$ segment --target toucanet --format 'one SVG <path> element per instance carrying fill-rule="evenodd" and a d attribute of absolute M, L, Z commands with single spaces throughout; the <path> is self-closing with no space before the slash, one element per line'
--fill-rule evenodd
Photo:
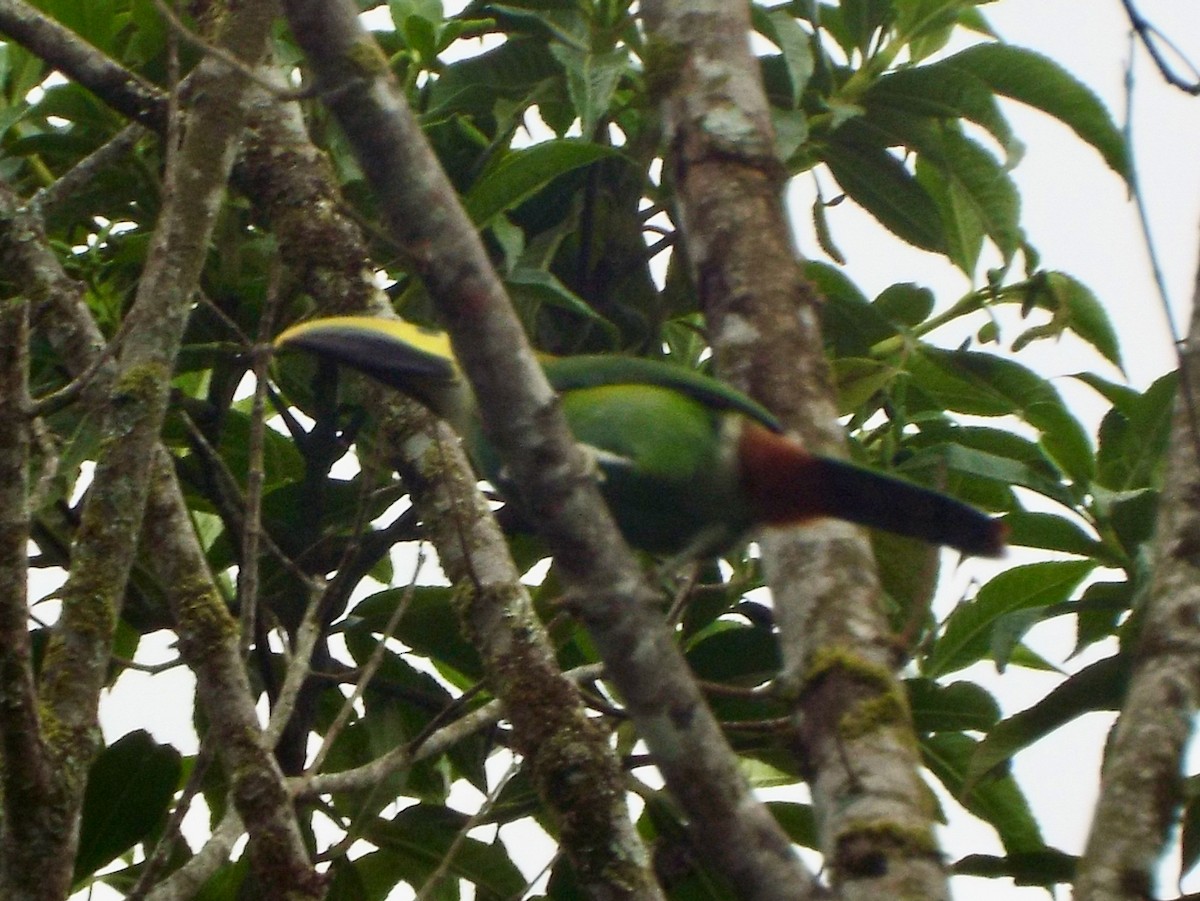
<path fill-rule="evenodd" d="M 777 420 L 761 405 L 722 382 L 669 363 L 619 355 L 592 355 L 543 359 L 547 380 L 561 397 L 563 411 L 574 437 L 592 454 L 598 466 L 601 492 L 629 544 L 655 554 L 715 554 L 727 549 L 759 526 L 792 525 L 820 517 L 834 517 L 982 556 L 1002 554 L 1006 526 L 976 509 L 944 494 L 850 462 L 812 454 L 783 433 Z M 457 366 L 447 336 L 397 320 L 354 316 L 317 319 L 294 326 L 277 337 L 276 346 L 301 349 L 360 371 L 419 400 L 457 429 L 481 474 L 509 497 L 519 494 L 506 488 L 501 462 L 485 438 L 470 387 Z"/>

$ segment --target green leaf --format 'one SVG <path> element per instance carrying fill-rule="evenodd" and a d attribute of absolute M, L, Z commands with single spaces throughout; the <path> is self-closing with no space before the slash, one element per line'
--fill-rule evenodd
<path fill-rule="evenodd" d="M 818 289 L 825 300 L 822 310 L 822 332 L 824 339 L 832 345 L 835 356 L 848 356 L 869 357 L 873 345 L 898 334 L 897 328 L 877 309 L 845 274 L 844 270 L 819 261 L 809 261 L 804 264 L 804 274 Z"/>
<path fill-rule="evenodd" d="M 865 54 L 869 50 L 875 36 L 879 31 L 891 22 L 894 16 L 893 3 L 888 0 L 843 0 L 840 4 L 841 22 L 856 48 Z M 822 9 L 822 17 L 826 13 Z"/>
<path fill-rule="evenodd" d="M 946 237 L 937 208 L 931 198 L 900 160 L 883 148 L 848 144 L 835 141 L 824 148 L 823 158 L 843 190 L 883 225 L 902 239 L 922 249 L 944 254 L 946 248 Z"/>
<path fill-rule="evenodd" d="M 956 733 L 930 735 L 921 741 L 922 756 L 926 765 L 958 801 L 969 811 L 991 825 L 996 831 L 1007 852 L 1035 852 L 1044 849 L 1039 827 L 1015 779 L 1007 774 L 991 777 L 985 781 L 967 781 L 967 769 L 979 744 L 968 736 Z"/>
<path fill-rule="evenodd" d="M 440 25 L 444 18 L 444 13 L 442 0 L 388 0 L 388 6 L 393 23 L 397 30 L 403 30 L 409 19 L 413 17 L 421 19 L 434 25 Z"/>
<path fill-rule="evenodd" d="M 463 197 L 463 203 L 469 215 L 479 228 L 486 228 L 494 217 L 519 205 L 559 176 L 602 159 L 620 155 L 617 151 L 601 145 L 570 139 L 555 139 L 523 149 L 510 151 L 480 178 Z"/>
<path fill-rule="evenodd" d="M 1067 602 L 1080 582 L 1096 567 L 1092 560 L 1076 561 L 1052 561 L 1018 566 L 1001 573 L 984 585 L 973 600 L 959 605 L 946 619 L 942 632 L 922 666 L 922 674 L 930 678 L 937 678 L 966 667 L 987 657 L 992 647 L 992 634 L 1000 619 L 1017 611 L 1046 607 Z"/>
<path fill-rule="evenodd" d="M 964 273 L 973 278 L 983 246 L 985 231 L 984 225 L 970 200 L 948 175 L 927 156 L 922 154 L 916 160 L 916 177 L 937 206 L 946 235 L 946 257 Z"/>
<path fill-rule="evenodd" d="M 356 861 L 361 876 L 368 885 L 394 886 L 401 880 L 418 889 L 435 872 L 468 822 L 468 816 L 444 807 L 421 804 L 404 809 L 392 821 L 376 819 L 365 825 L 362 837 L 376 845 L 380 850 Z M 459 843 L 446 871 L 445 879 L 451 884 L 457 879 L 463 879 L 475 885 L 477 899 L 496 901 L 519 896 L 527 884 L 524 877 L 508 856 L 503 843 L 487 844 L 475 838 L 466 838 Z"/>
<path fill-rule="evenodd" d="M 959 15 L 969 5 L 963 0 L 899 0 L 895 3 L 897 39 L 904 43 L 909 43 L 924 35 L 939 31 L 954 23 Z"/>
<path fill-rule="evenodd" d="M 1123 369 L 1118 338 L 1104 307 L 1092 292 L 1082 283 L 1064 272 L 1044 272 L 1031 288 L 1029 299 L 1038 306 L 1052 310 L 1052 319 L 1047 333 L 1054 338 L 1068 329 L 1095 348 L 1098 352 L 1117 367 Z M 1020 350 L 1034 337 L 1041 337 L 1046 326 L 1036 332 L 1032 330 L 1014 340 L 1012 348 L 1015 353 Z"/>
<path fill-rule="evenodd" d="M 912 678 L 905 681 L 915 729 L 920 733 L 972 731 L 985 732 L 1000 719 L 1000 709 L 992 695 L 976 683 L 963 681 L 942 685 L 930 679 Z"/>
<path fill-rule="evenodd" d="M 819 848 L 819 833 L 814 812 L 811 805 L 791 802 L 769 801 L 765 805 L 790 839 L 803 847 Z"/>
<path fill-rule="evenodd" d="M 1058 884 L 1074 882 L 1079 857 L 1051 848 L 1038 851 L 1011 853 L 1003 857 L 981 854 L 968 855 L 953 864 L 951 869 L 957 875 L 966 875 L 993 878 L 1010 877 L 1017 886 L 1031 885 L 1048 887 Z"/>
<path fill-rule="evenodd" d="M 848 415 L 860 411 L 876 394 L 884 389 L 897 377 L 898 371 L 895 366 L 870 359 L 858 357 L 839 357 L 833 361 L 832 366 L 837 396 L 839 414 Z"/>
<path fill-rule="evenodd" d="M 1128 416 L 1136 406 L 1141 395 L 1137 390 L 1127 385 L 1117 383 L 1090 372 L 1075 373 L 1074 378 L 1090 386 L 1107 399 L 1110 403 L 1124 414 Z"/>
<path fill-rule="evenodd" d="M 911 358 L 910 368 L 916 384 L 934 399 L 940 408 L 963 413 L 985 416 L 1019 415 L 1041 432 L 1042 443 L 1054 458 L 1073 479 L 1085 484 L 1092 478 L 1095 464 L 1089 439 L 1083 428 L 1066 407 L 1057 392 L 1047 380 L 1018 363 L 989 354 L 972 351 L 947 351 L 923 345 Z"/>
<path fill-rule="evenodd" d="M 685 656 L 698 677 L 707 681 L 756 686 L 770 679 L 780 665 L 778 642 L 769 629 L 739 626 L 723 621 L 719 621 L 697 634 Z"/>
<path fill-rule="evenodd" d="M 1156 486 L 1169 441 L 1178 374 L 1170 373 L 1155 381 L 1144 393 L 1134 396 L 1125 396 L 1104 416 L 1099 431 L 1099 447 L 1097 453 L 1097 480 L 1107 488 L 1118 492 Z M 1090 384 L 1097 385 L 1096 381 L 1083 378 Z"/>
<path fill-rule="evenodd" d="M 525 38 L 511 38 L 496 48 L 452 64 L 430 85 L 424 121 L 438 121 L 457 113 L 471 116 L 481 127 L 494 118 L 497 100 L 525 101 L 543 87 L 561 79 L 561 66 L 551 55 L 544 41 Z"/>
<path fill-rule="evenodd" d="M 147 731 L 138 730 L 126 734 L 103 750 L 92 764 L 84 797 L 78 853 L 75 860 L 74 881 L 78 883 L 149 836 L 167 814 L 182 771 L 181 755 L 173 747 L 156 743 Z"/>
<path fill-rule="evenodd" d="M 790 12 L 781 9 L 767 10 L 756 4 L 752 6 L 752 19 L 755 29 L 780 49 L 790 84 L 791 94 L 791 107 L 797 108 L 814 69 L 814 62 L 811 44 L 811 36 L 798 23 L 796 19 Z"/>
<path fill-rule="evenodd" d="M 937 474 L 944 473 L 985 480 L 1006 488 L 1017 486 L 1028 488 L 1069 507 L 1075 506 L 1074 497 L 1055 479 L 1049 478 L 1036 468 L 1019 460 L 955 443 L 926 447 L 907 459 L 897 469 L 907 473 L 932 472 L 934 476 L 923 481 L 935 481 Z"/>
<path fill-rule="evenodd" d="M 1133 666 L 1126 655 L 1114 655 L 1092 664 L 1070 677 L 1034 705 L 997 724 L 979 745 L 971 759 L 967 777 L 970 782 L 983 778 L 1002 765 L 1018 752 L 1083 714 L 1100 710 L 1119 710 L 1123 701 Z"/>
<path fill-rule="evenodd" d="M 1076 605 L 1079 609 L 1076 643 L 1073 654 L 1077 654 L 1094 643 L 1104 640 L 1116 634 L 1122 617 L 1134 606 L 1135 584 L 1133 580 L 1094 582 L 1087 587 Z"/>
<path fill-rule="evenodd" d="M 568 92 L 581 123 L 581 133 L 586 139 L 595 137 L 598 123 L 608 115 L 614 93 L 620 78 L 630 67 L 628 47 L 623 47 L 599 53 L 570 44 L 556 42 L 550 45 L 550 52 L 562 65 L 566 73 Z"/>
<path fill-rule="evenodd" d="M 913 327 L 925 321 L 931 313 L 935 304 L 935 298 L 931 289 L 909 282 L 890 285 L 875 298 L 873 305 L 886 317 L 897 324 Z"/>
<path fill-rule="evenodd" d="M 997 164 L 994 158 L 977 143 L 964 135 L 955 127 L 947 126 L 941 129 L 942 142 L 939 157 L 930 160 L 927 153 L 922 157 L 939 168 L 951 200 L 950 206 L 941 208 L 943 215 L 961 216 L 968 209 L 973 222 L 978 222 L 1000 251 L 1005 263 L 1009 262 L 1023 243 L 1023 234 L 1019 224 L 1020 198 L 1015 186 L 1005 170 Z M 948 221 L 945 225 L 948 232 L 954 229 L 954 225 Z M 973 269 L 966 274 L 973 276 Z"/>
<path fill-rule="evenodd" d="M 1030 50 L 999 43 L 976 45 L 944 60 L 940 65 L 962 69 L 986 83 L 996 92 L 1039 109 L 1060 120 L 1100 152 L 1109 166 L 1124 179 L 1130 178 L 1131 168 L 1124 139 L 1102 103 L 1093 92 L 1051 59 Z"/>
<path fill-rule="evenodd" d="M 1185 793 L 1186 801 L 1180 819 L 1180 875 L 1181 879 L 1189 874 L 1200 858 L 1200 798 L 1197 789 L 1197 776 L 1190 776 L 1185 784 Z"/>
<path fill-rule="evenodd" d="M 619 341 L 619 331 L 615 325 L 603 316 L 582 298 L 569 289 L 554 275 L 546 270 L 518 265 L 505 280 L 515 303 L 523 300 L 547 304 L 561 310 L 568 311 L 602 326 L 613 345 Z"/>
<path fill-rule="evenodd" d="M 482 664 L 474 647 L 462 637 L 457 617 L 453 613 L 454 589 L 440 586 L 422 586 L 413 590 L 403 617 L 396 629 L 395 635 L 415 652 L 458 672 L 464 687 L 483 677 Z M 344 624 L 346 629 L 380 632 L 391 616 L 396 604 L 401 602 L 409 589 L 388 589 L 365 598 L 354 607 Z"/>
<path fill-rule="evenodd" d="M 993 93 L 985 82 L 966 71 L 943 63 L 900 69 L 886 74 L 873 84 L 863 98 L 869 108 L 877 105 L 908 114 L 951 120 L 967 119 L 983 127 L 996 139 L 1005 152 L 1008 166 L 1014 165 L 1024 150 L 1002 113 Z"/>
<path fill-rule="evenodd" d="M 1098 519 L 1113 529 L 1126 553 L 1131 559 L 1136 558 L 1141 547 L 1150 541 L 1154 534 L 1157 522 L 1159 491 L 1149 488 L 1130 490 L 1114 493 L 1105 491 L 1097 487 L 1094 493 Z"/>
<path fill-rule="evenodd" d="M 1102 543 L 1088 534 L 1074 521 L 1064 516 L 1049 513 L 1020 510 L 1011 513 L 1004 519 L 1010 530 L 1010 545 L 1038 548 L 1089 557 L 1106 564 L 1114 565 L 1118 563 L 1110 552 L 1106 551 Z"/>

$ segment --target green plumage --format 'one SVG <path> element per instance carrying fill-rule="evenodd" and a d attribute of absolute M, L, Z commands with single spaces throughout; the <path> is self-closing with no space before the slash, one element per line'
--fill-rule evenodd
<path fill-rule="evenodd" d="M 625 538 L 634 546 L 659 554 L 709 554 L 728 548 L 758 523 L 785 525 L 820 516 L 833 516 L 981 554 L 994 555 L 1003 551 L 1004 526 L 947 495 L 842 461 L 808 454 L 800 445 L 781 435 L 778 421 L 759 404 L 724 383 L 664 362 L 614 355 L 543 359 L 547 380 L 559 394 L 570 430 L 595 460 L 600 489 Z M 357 369 L 422 401 L 457 428 L 481 474 L 512 499 L 521 495 L 507 479 L 501 460 L 484 436 L 473 393 L 461 375 L 446 337 L 399 321 L 359 317 L 338 317 L 299 324 L 279 336 L 276 345 L 297 347 Z"/>

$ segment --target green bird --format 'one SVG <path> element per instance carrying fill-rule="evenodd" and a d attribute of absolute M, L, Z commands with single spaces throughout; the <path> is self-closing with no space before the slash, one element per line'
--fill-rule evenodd
<path fill-rule="evenodd" d="M 821 517 L 833 517 L 986 557 L 1002 554 L 1007 530 L 1002 522 L 942 493 L 849 462 L 810 453 L 784 433 L 775 417 L 757 402 L 720 381 L 668 363 L 619 355 L 590 355 L 542 359 L 547 380 L 560 396 L 563 411 L 574 438 L 592 454 L 599 472 L 599 488 L 628 544 L 658 555 L 704 556 L 721 553 L 758 527 L 793 525 Z M 480 473 L 509 498 L 519 496 L 505 480 L 503 465 L 484 434 L 472 390 L 457 365 L 447 336 L 397 320 L 350 316 L 311 320 L 288 329 L 276 339 L 276 347 L 301 349 L 355 369 L 424 403 L 458 431 Z"/>

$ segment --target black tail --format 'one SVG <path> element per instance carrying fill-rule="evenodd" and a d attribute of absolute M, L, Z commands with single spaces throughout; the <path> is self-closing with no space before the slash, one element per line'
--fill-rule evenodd
<path fill-rule="evenodd" d="M 1003 554 L 1007 530 L 1004 524 L 969 505 L 934 490 L 844 461 L 820 457 L 822 489 L 821 496 L 828 506 L 825 512 L 829 515 L 865 526 L 952 547 L 972 555 L 994 557 Z"/>

